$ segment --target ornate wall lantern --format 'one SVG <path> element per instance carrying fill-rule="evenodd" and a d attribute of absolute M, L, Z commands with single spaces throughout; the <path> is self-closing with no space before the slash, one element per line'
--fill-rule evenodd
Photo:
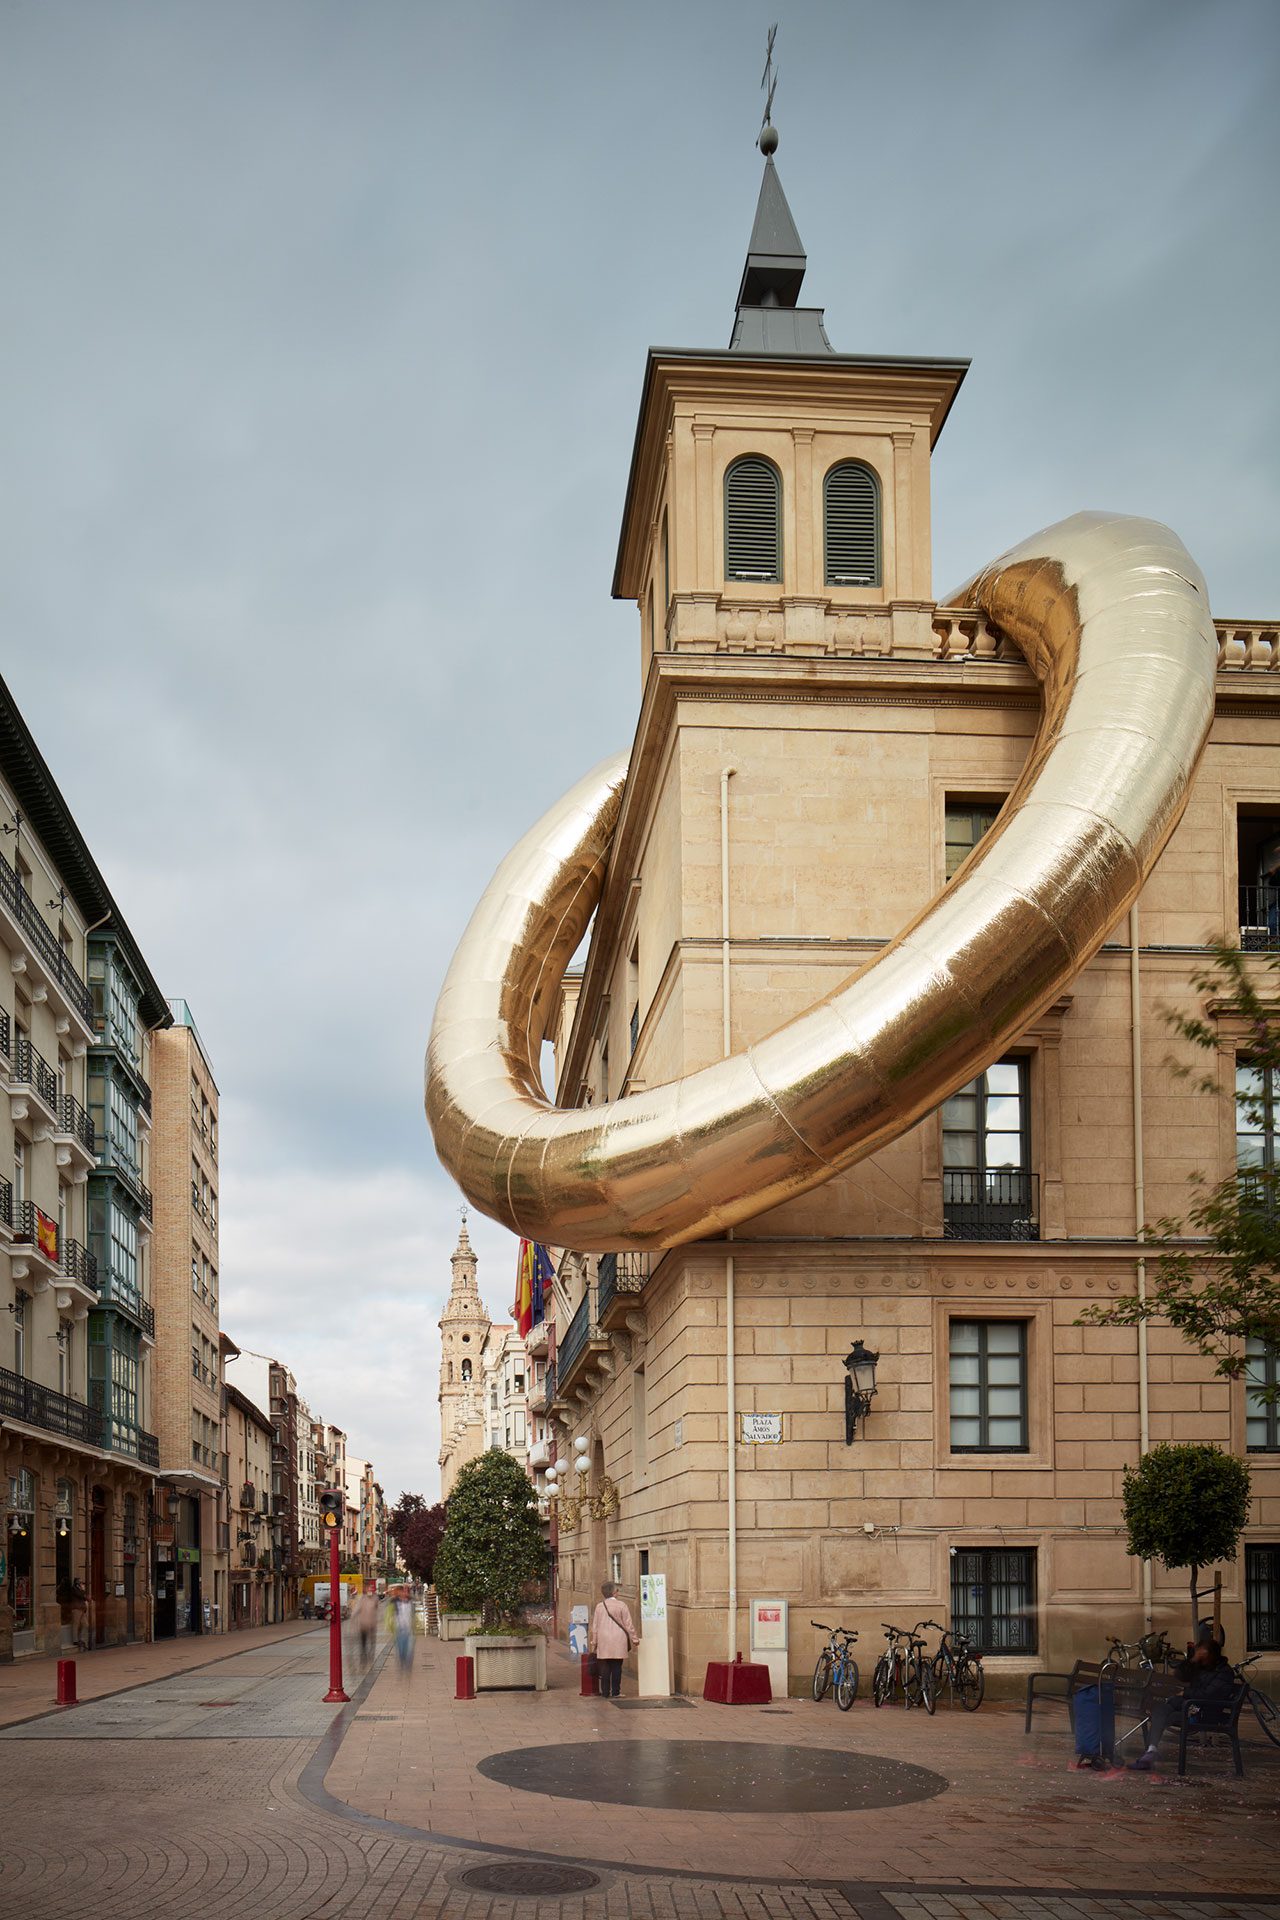
<path fill-rule="evenodd" d="M 865 1348 L 860 1338 L 845 1359 L 845 1429 L 846 1445 L 852 1444 L 857 1435 L 857 1422 L 866 1420 L 876 1389 L 876 1371 L 879 1355 Z"/>

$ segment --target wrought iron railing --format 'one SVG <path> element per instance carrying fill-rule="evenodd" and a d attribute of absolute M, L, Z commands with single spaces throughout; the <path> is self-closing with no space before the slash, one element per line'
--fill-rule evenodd
<path fill-rule="evenodd" d="M 6 1227 L 13 1229 L 13 1202 L 12 1183 L 6 1179 L 0 1179 L 0 1219 Z"/>
<path fill-rule="evenodd" d="M 60 1259 L 59 1246 L 59 1231 L 57 1222 L 45 1214 L 30 1201 L 22 1201 L 14 1209 L 13 1226 L 15 1242 L 31 1244 L 46 1258 L 58 1263 Z"/>
<path fill-rule="evenodd" d="M 157 1436 L 140 1429 L 137 1432 L 137 1456 L 141 1464 L 158 1468 L 160 1463 L 159 1456 L 159 1444 Z"/>
<path fill-rule="evenodd" d="M 85 1109 L 71 1095 L 62 1095 L 59 1111 L 60 1131 L 65 1135 L 70 1135 L 79 1140 L 84 1148 L 91 1153 L 96 1151 L 95 1123 Z"/>
<path fill-rule="evenodd" d="M 6 1010 L 0 1009 L 0 1050 L 6 1059 L 11 1056 L 11 1042 L 12 1032 L 10 1015 Z"/>
<path fill-rule="evenodd" d="M 98 1266 L 96 1258 L 80 1242 L 67 1238 L 62 1240 L 60 1251 L 60 1264 L 63 1272 L 70 1278 L 94 1292 L 99 1293 Z"/>
<path fill-rule="evenodd" d="M 1033 1241 L 1039 1240 L 1038 1177 L 1028 1172 L 1006 1169 L 986 1172 L 949 1170 L 943 1173 L 944 1238 L 954 1240 Z"/>
<path fill-rule="evenodd" d="M 595 1310 L 595 1285 L 589 1284 L 588 1289 L 573 1316 L 557 1349 L 557 1368 L 559 1379 L 565 1382 L 588 1341 L 599 1332 Z"/>
<path fill-rule="evenodd" d="M 61 944 L 20 882 L 17 873 L 4 854 L 0 852 L 0 898 L 12 914 L 34 949 L 57 982 L 65 996 L 79 1011 L 87 1022 L 92 1018 L 92 999 L 88 987 L 72 965 Z"/>
<path fill-rule="evenodd" d="M 18 1033 L 12 1050 L 13 1079 L 17 1083 L 31 1086 L 38 1096 L 57 1118 L 59 1111 L 58 1081 L 54 1071 L 24 1033 Z"/>
<path fill-rule="evenodd" d="M 95 1447 L 104 1445 L 104 1420 L 101 1412 L 5 1369 L 0 1369 L 0 1417 L 14 1419 Z"/>
<path fill-rule="evenodd" d="M 618 1294 L 637 1295 L 643 1291 L 649 1275 L 650 1255 L 641 1252 L 605 1253 L 599 1260 L 597 1291 L 599 1320 L 603 1321 L 610 1305 Z"/>
<path fill-rule="evenodd" d="M 1245 951 L 1274 951 L 1280 949 L 1280 888 L 1271 884 L 1239 887 L 1240 948 Z"/>

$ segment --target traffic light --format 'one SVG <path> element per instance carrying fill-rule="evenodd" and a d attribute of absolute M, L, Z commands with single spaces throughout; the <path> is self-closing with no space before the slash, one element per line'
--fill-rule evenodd
<path fill-rule="evenodd" d="M 326 1528 L 336 1528 L 341 1526 L 343 1514 L 343 1507 L 342 1496 L 336 1490 L 326 1489 L 320 1491 L 319 1500 L 321 1524 Z"/>

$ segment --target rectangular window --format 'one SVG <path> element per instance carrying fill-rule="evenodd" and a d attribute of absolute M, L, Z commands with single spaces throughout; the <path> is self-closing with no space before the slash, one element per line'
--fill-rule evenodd
<path fill-rule="evenodd" d="M 513 1425 L 514 1444 L 519 1445 L 525 1444 L 526 1436 L 526 1416 L 524 1410 L 517 1408 L 513 1414 Z"/>
<path fill-rule="evenodd" d="M 643 1366 L 636 1366 L 633 1372 L 632 1383 L 632 1465 L 633 1481 L 636 1486 L 643 1484 L 647 1475 L 647 1405 L 645 1371 Z"/>
<path fill-rule="evenodd" d="M 22 1292 L 18 1292 L 15 1297 L 13 1317 L 14 1337 L 14 1372 L 20 1377 L 25 1377 L 26 1325 L 26 1307 L 29 1296 Z"/>
<path fill-rule="evenodd" d="M 1280 1352 L 1255 1337 L 1246 1340 L 1246 1445 L 1249 1452 L 1280 1452 Z"/>
<path fill-rule="evenodd" d="M 949 1380 L 950 1406 L 950 1444 L 952 1452 L 1023 1452 L 1028 1451 L 1026 1322 L 1015 1320 L 969 1321 L 953 1320 L 950 1326 Z"/>
<path fill-rule="evenodd" d="M 1280 1546 L 1273 1544 L 1249 1544 L 1245 1550 L 1246 1598 L 1246 1647 L 1249 1652 L 1280 1650 Z"/>
<path fill-rule="evenodd" d="M 1238 809 L 1237 823 L 1240 947 L 1246 951 L 1274 951 L 1280 948 L 1280 818 L 1272 811 L 1246 806 Z"/>
<path fill-rule="evenodd" d="M 967 1635 L 984 1654 L 1028 1654 L 1037 1652 L 1036 1597 L 1036 1558 L 1034 1550 L 955 1549 L 951 1559 L 951 1630 Z"/>
<path fill-rule="evenodd" d="M 139 1062 L 137 998 L 130 984 L 115 966 L 111 964 L 107 971 L 106 1015 L 110 1038 L 135 1065 Z"/>
<path fill-rule="evenodd" d="M 1039 1238 L 1034 1174 L 1030 1170 L 1028 1063 L 1020 1058 L 999 1061 L 942 1104 L 944 1234 L 949 1239 L 1035 1240 Z"/>
<path fill-rule="evenodd" d="M 994 824 L 1002 803 L 996 800 L 972 802 L 948 799 L 945 804 L 945 878 L 950 881 L 973 849 Z"/>
<path fill-rule="evenodd" d="M 1272 1215 L 1280 1203 L 1280 1150 L 1280 1114 L 1277 1097 L 1280 1093 L 1276 1069 L 1241 1059 L 1236 1067 L 1236 1161 L 1242 1198 L 1249 1198 Z"/>
<path fill-rule="evenodd" d="M 115 1154 L 129 1169 L 136 1172 L 139 1162 L 137 1131 L 137 1109 L 133 1099 L 113 1077 L 107 1084 L 107 1135 Z"/>

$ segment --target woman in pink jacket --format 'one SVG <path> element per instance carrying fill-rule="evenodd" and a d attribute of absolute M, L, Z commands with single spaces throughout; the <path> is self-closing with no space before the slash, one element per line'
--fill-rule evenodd
<path fill-rule="evenodd" d="M 602 1598 L 595 1609 L 589 1637 L 589 1651 L 596 1652 L 598 1668 L 598 1693 L 605 1698 L 619 1697 L 622 1663 L 637 1638 L 629 1610 L 624 1602 L 615 1598 L 617 1590 L 613 1582 L 605 1582 L 601 1589 Z"/>

